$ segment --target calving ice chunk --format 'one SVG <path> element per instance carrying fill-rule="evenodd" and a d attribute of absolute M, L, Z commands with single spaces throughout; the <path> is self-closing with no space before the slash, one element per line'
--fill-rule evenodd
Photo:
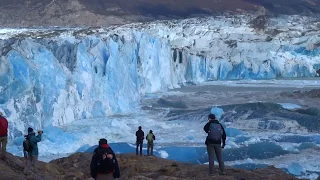
<path fill-rule="evenodd" d="M 0 65 L 0 108 L 7 112 L 11 126 L 9 134 L 10 138 L 18 137 L 30 126 L 45 128 L 51 125 L 60 126 L 82 119 L 103 118 L 110 115 L 128 113 L 133 112 L 140 104 L 140 97 L 145 94 L 163 91 L 192 83 L 197 84 L 206 81 L 240 79 L 269 79 L 283 77 L 308 77 L 315 76 L 320 64 L 319 32 L 313 22 L 313 18 L 294 16 L 281 16 L 270 19 L 270 23 L 263 31 L 255 29 L 249 23 L 255 17 L 243 16 L 199 18 L 175 21 L 161 21 L 143 24 L 132 24 L 118 27 L 94 29 L 90 31 L 86 29 L 27 29 L 20 30 L 6 29 L 0 35 L 1 58 Z"/>

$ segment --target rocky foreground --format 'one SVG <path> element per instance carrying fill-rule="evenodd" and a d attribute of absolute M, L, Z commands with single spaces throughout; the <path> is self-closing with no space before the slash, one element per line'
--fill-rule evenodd
<path fill-rule="evenodd" d="M 199 180 L 213 179 L 226 180 L 256 180 L 265 179 L 272 180 L 270 179 L 279 180 L 292 180 L 297 178 L 287 174 L 281 170 L 273 167 L 259 169 L 252 171 L 228 168 L 226 170 L 227 176 L 218 176 L 218 168 L 216 168 L 215 177 L 209 177 L 207 174 L 207 165 L 194 165 L 167 160 L 156 157 L 137 157 L 134 155 L 127 154 L 125 155 L 118 155 L 118 159 L 122 175 L 120 179 L 141 180 L 155 179 L 162 180 L 198 179 Z M 78 180 L 91 179 L 90 174 L 89 166 L 92 154 L 84 153 L 77 153 L 68 157 L 55 160 L 49 163 L 39 162 L 37 169 L 38 173 L 27 176 L 23 175 L 24 158 L 13 156 L 10 153 L 5 161 L 0 160 L 0 170 L 1 174 L 0 179 L 3 180 L 28 180 L 38 180 L 42 179 L 49 180 L 56 180 L 60 179 L 73 180 Z"/>

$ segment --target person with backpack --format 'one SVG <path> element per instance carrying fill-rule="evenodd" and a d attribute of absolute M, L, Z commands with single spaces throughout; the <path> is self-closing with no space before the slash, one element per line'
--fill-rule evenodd
<path fill-rule="evenodd" d="M 120 176 L 120 171 L 117 160 L 115 154 L 108 144 L 106 139 L 100 139 L 99 142 L 99 146 L 94 150 L 94 154 L 90 163 L 91 175 L 95 180 L 112 180 L 115 178 L 119 178 Z"/>
<path fill-rule="evenodd" d="M 147 143 L 148 141 L 147 148 L 147 153 L 148 157 L 149 155 L 153 156 L 153 148 L 154 144 L 153 142 L 155 139 L 155 135 L 154 135 L 152 130 L 150 130 L 148 135 L 146 137 Z M 150 154 L 150 150 L 151 148 L 151 152 Z"/>
<path fill-rule="evenodd" d="M 225 146 L 226 138 L 226 133 L 223 127 L 219 122 L 219 121 L 215 119 L 215 115 L 211 113 L 208 117 L 208 122 L 204 127 L 204 131 L 209 135 L 207 135 L 205 143 L 207 147 L 208 158 L 209 160 L 209 175 L 214 175 L 213 171 L 214 167 L 214 155 L 215 153 L 219 164 L 220 172 L 221 175 L 225 175 L 227 174 L 223 171 L 225 170 L 224 162 L 222 158 L 222 150 Z"/>
<path fill-rule="evenodd" d="M 8 129 L 8 122 L 6 118 L 4 117 L 2 112 L 0 112 L 0 151 L 1 149 L 0 154 L 1 152 L 0 157 L 3 161 L 4 160 L 6 159 L 6 147 L 7 143 Z"/>
<path fill-rule="evenodd" d="M 30 126 L 28 129 L 28 134 L 29 135 L 25 136 L 25 141 L 23 142 L 25 157 L 27 159 L 27 163 L 25 165 L 24 173 L 26 174 L 30 173 L 30 169 L 33 173 L 36 173 L 36 167 L 38 159 L 39 152 L 38 149 L 38 142 L 40 142 L 42 138 L 43 131 L 40 130 L 39 129 L 37 137 L 35 134 L 36 134 L 32 128 Z"/>
<path fill-rule="evenodd" d="M 24 135 L 23 147 L 24 163 L 24 174 L 27 175 L 28 173 L 28 162 L 29 156 L 28 154 L 32 152 L 32 148 L 31 144 L 29 140 L 29 135 Z"/>
<path fill-rule="evenodd" d="M 144 137 L 144 131 L 143 133 L 142 128 L 140 125 L 138 128 L 138 131 L 136 131 L 136 155 L 138 155 L 138 150 L 140 146 L 140 156 L 142 156 L 142 149 Z"/>

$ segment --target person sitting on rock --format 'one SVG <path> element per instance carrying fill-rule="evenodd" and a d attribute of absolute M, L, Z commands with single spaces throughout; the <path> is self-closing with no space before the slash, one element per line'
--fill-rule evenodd
<path fill-rule="evenodd" d="M 146 137 L 146 139 L 148 143 L 147 146 L 147 153 L 148 157 L 149 155 L 153 156 L 153 149 L 154 143 L 153 143 L 155 139 L 155 137 L 152 130 L 151 129 L 149 133 Z M 151 148 L 151 153 L 150 151 Z"/>
<path fill-rule="evenodd" d="M 216 154 L 218 162 L 219 162 L 220 173 L 223 175 L 227 174 L 223 171 L 225 170 L 224 162 L 222 158 L 222 148 L 224 148 L 225 147 L 226 135 L 225 131 L 223 127 L 219 122 L 219 121 L 215 119 L 215 115 L 211 113 L 208 117 L 208 122 L 204 127 L 204 131 L 209 135 L 207 135 L 205 143 L 207 147 L 207 150 L 209 162 L 209 175 L 211 176 L 215 175 L 213 174 L 214 162 L 214 154 Z M 221 139 L 223 144 L 221 147 Z"/>
<path fill-rule="evenodd" d="M 142 156 L 142 149 L 144 137 L 144 131 L 143 133 L 142 128 L 140 125 L 138 128 L 138 131 L 136 131 L 136 154 L 137 156 L 139 152 L 138 150 L 140 146 L 140 156 Z"/>
<path fill-rule="evenodd" d="M 7 119 L 3 116 L 2 112 L 0 112 L 0 149 L 1 151 L 0 158 L 4 160 L 5 158 L 6 160 L 6 147 L 7 143 L 8 127 L 8 123 Z"/>
<path fill-rule="evenodd" d="M 38 147 L 38 142 L 40 142 L 42 138 L 43 131 L 39 130 L 38 133 L 37 137 L 36 134 L 34 131 L 30 126 L 28 129 L 28 136 L 30 144 L 30 148 L 31 147 L 33 148 L 29 151 L 26 152 L 28 152 L 28 156 L 27 157 L 28 163 L 27 163 L 25 168 L 24 173 L 27 174 L 30 172 L 30 168 L 33 173 L 36 173 L 36 167 L 38 159 L 39 152 Z"/>
<path fill-rule="evenodd" d="M 115 178 L 119 178 L 120 176 L 120 171 L 115 153 L 113 151 L 107 143 L 107 139 L 100 139 L 99 142 L 99 146 L 94 150 L 94 154 L 92 157 L 91 164 L 90 162 L 91 176 L 96 180 L 112 180 Z"/>

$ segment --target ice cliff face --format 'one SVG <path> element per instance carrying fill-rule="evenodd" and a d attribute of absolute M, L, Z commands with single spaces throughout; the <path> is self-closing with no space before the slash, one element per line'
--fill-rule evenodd
<path fill-rule="evenodd" d="M 0 30 L 1 59 L 0 64 L 0 107 L 5 113 L 11 123 L 9 137 L 13 138 L 21 135 L 29 125 L 40 128 L 51 125 L 60 126 L 75 120 L 103 117 L 118 113 L 127 113 L 135 110 L 139 105 L 140 95 L 161 91 L 180 86 L 187 83 L 199 83 L 204 81 L 234 79 L 257 79 L 287 77 L 302 77 L 315 76 L 317 71 L 320 67 L 320 42 L 319 23 L 311 18 L 295 16 L 287 16 L 270 19 L 264 31 L 252 28 L 250 24 L 252 17 L 246 16 L 220 17 L 201 19 L 192 19 L 181 21 L 157 22 L 146 24 L 135 24 L 109 29 L 38 29 Z"/>

